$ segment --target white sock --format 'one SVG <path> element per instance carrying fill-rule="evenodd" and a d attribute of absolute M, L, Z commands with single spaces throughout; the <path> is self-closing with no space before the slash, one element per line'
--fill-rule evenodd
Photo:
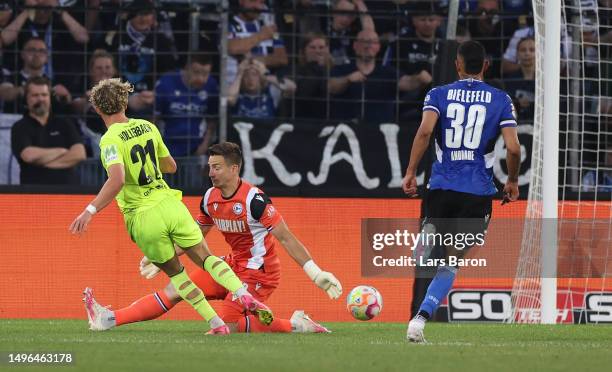
<path fill-rule="evenodd" d="M 234 296 L 238 297 L 238 298 L 244 295 L 250 294 L 249 293 L 245 287 L 241 287 L 234 292 Z"/>
<path fill-rule="evenodd" d="M 214 329 L 224 325 L 226 323 L 218 316 L 214 316 L 209 322 L 210 327 Z"/>

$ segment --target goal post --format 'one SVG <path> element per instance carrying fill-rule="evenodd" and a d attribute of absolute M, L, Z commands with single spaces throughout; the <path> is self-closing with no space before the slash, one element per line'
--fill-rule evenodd
<path fill-rule="evenodd" d="M 591 0 L 533 0 L 534 31 L 536 47 L 535 106 L 529 190 L 519 257 L 511 294 L 512 312 L 508 318 L 508 322 L 553 324 L 558 322 L 593 323 L 612 321 L 612 317 L 598 305 L 612 293 L 612 161 L 612 112 L 609 89 L 612 85 L 609 69 L 612 50 L 612 26 L 609 15 L 612 11 L 609 4 Z"/>
<path fill-rule="evenodd" d="M 559 141 L 559 110 L 560 88 L 560 49 L 561 1 L 545 1 L 544 14 L 544 30 L 540 29 L 541 23 L 536 21 L 536 37 L 544 38 L 544 64 L 542 80 L 544 85 L 543 114 L 542 144 L 543 148 L 542 177 L 542 209 L 543 227 L 542 231 L 541 286 L 541 323 L 548 324 L 554 324 L 556 320 L 557 306 L 556 300 L 557 294 L 557 257 L 558 249 L 557 244 L 558 228 L 557 224 L 558 214 Z M 534 4 L 540 2 L 534 0 Z"/>

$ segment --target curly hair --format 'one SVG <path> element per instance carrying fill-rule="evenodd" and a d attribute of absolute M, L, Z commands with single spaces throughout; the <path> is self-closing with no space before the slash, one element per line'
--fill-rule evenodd
<path fill-rule="evenodd" d="M 90 102 L 102 112 L 107 115 L 115 114 L 127 110 L 129 94 L 135 90 L 129 82 L 122 82 L 120 78 L 112 78 L 108 79 L 102 80 L 91 89 Z"/>

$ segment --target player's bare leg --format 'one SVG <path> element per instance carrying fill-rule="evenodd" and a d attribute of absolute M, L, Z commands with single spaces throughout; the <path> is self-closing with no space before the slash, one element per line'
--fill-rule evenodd
<path fill-rule="evenodd" d="M 256 299 L 246 290 L 241 281 L 226 262 L 215 256 L 209 250 L 204 239 L 200 244 L 186 248 L 180 247 L 197 266 L 202 268 L 209 273 L 214 280 L 233 294 L 237 298 L 247 311 L 257 314 L 259 321 L 263 324 L 267 325 L 271 324 L 274 318 L 270 308 Z"/>
<path fill-rule="evenodd" d="M 181 298 L 189 303 L 209 324 L 211 328 L 210 334 L 229 334 L 229 329 L 210 305 L 206 299 L 202 290 L 195 285 L 188 276 L 178 258 L 175 254 L 171 259 L 163 263 L 155 263 L 170 279 L 171 283 Z"/>

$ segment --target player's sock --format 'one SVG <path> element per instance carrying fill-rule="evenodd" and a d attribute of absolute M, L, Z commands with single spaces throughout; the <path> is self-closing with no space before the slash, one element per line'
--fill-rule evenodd
<path fill-rule="evenodd" d="M 244 289 L 241 281 L 227 263 L 218 257 L 211 255 L 204 260 L 203 267 L 212 277 L 215 281 L 228 290 L 236 295 L 240 296 L 240 290 Z"/>
<path fill-rule="evenodd" d="M 257 318 L 257 316 L 251 315 L 244 317 L 240 318 L 237 323 L 237 328 L 238 332 L 243 333 L 292 333 L 292 326 L 290 320 L 286 319 L 279 319 L 275 318 L 272 323 L 268 326 L 262 324 Z"/>
<path fill-rule="evenodd" d="M 424 299 L 419 309 L 417 316 L 421 316 L 427 320 L 432 317 L 442 301 L 446 296 L 450 290 L 453 284 L 456 275 L 457 269 L 456 267 L 444 266 L 439 267 L 435 276 L 429 286 Z"/>
<path fill-rule="evenodd" d="M 114 311 L 116 326 L 130 323 L 154 319 L 162 315 L 176 305 L 167 298 L 163 290 L 143 297 L 137 300 L 127 307 Z"/>
<path fill-rule="evenodd" d="M 170 279 L 178 294 L 196 310 L 209 324 L 217 315 L 214 309 L 210 305 L 206 299 L 201 289 L 200 289 L 191 281 L 184 269 L 180 273 L 173 276 Z"/>

